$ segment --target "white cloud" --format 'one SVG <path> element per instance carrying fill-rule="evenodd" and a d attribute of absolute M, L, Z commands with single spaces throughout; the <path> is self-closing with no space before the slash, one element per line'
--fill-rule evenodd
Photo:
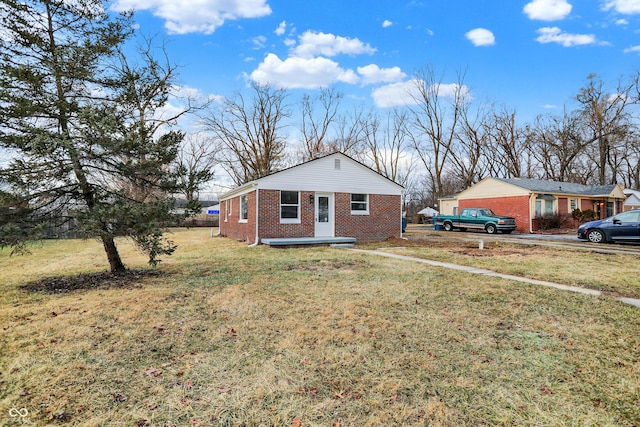
<path fill-rule="evenodd" d="M 333 83 L 340 82 L 351 84 L 357 84 L 359 79 L 353 70 L 341 68 L 338 63 L 326 58 L 320 57 L 312 58 L 290 57 L 282 61 L 277 55 L 270 53 L 263 61 L 249 76 L 253 80 L 260 83 L 268 83 L 283 88 L 298 88 L 313 89 L 322 87 L 326 87 Z"/>
<path fill-rule="evenodd" d="M 624 14 L 640 14 L 640 0 L 610 0 L 605 3 L 604 8 L 606 10 L 614 9 L 616 12 Z"/>
<path fill-rule="evenodd" d="M 456 96 L 460 96 L 463 100 L 470 100 L 471 98 L 469 87 L 465 85 L 460 86 L 459 84 L 453 83 L 447 84 L 439 84 L 432 86 L 431 90 L 437 90 L 438 96 L 443 97 L 448 97 L 452 98 Z"/>
<path fill-rule="evenodd" d="M 534 0 L 524 5 L 523 12 L 528 15 L 529 19 L 535 20 L 552 21 L 564 19 L 572 11 L 572 5 L 565 0 Z"/>
<path fill-rule="evenodd" d="M 474 46 L 490 46 L 495 44 L 495 36 L 491 31 L 484 28 L 477 28 L 470 31 L 465 34 L 466 38 L 471 41 Z"/>
<path fill-rule="evenodd" d="M 165 20 L 165 27 L 170 33 L 177 34 L 198 33 L 211 34 L 227 20 L 235 20 L 243 18 L 257 18 L 271 14 L 271 9 L 265 0 L 210 0 L 188 1 L 164 0 L 116 0 L 111 9 L 117 11 L 123 11 L 132 9 L 152 11 L 153 15 Z"/>
<path fill-rule="evenodd" d="M 400 67 L 382 68 L 375 64 L 371 64 L 366 66 L 357 68 L 357 72 L 363 77 L 362 82 L 365 85 L 370 84 L 396 82 L 405 78 L 406 74 L 401 71 Z"/>
<path fill-rule="evenodd" d="M 636 45 L 628 48 L 624 50 L 624 53 L 636 53 L 640 54 L 640 45 Z"/>
<path fill-rule="evenodd" d="M 265 47 L 267 40 L 267 38 L 265 36 L 261 35 L 253 38 L 252 41 L 253 44 L 256 49 L 261 49 Z"/>
<path fill-rule="evenodd" d="M 282 21 L 274 32 L 277 35 L 283 35 L 286 31 L 287 25 L 286 21 Z"/>
<path fill-rule="evenodd" d="M 558 43 L 565 47 L 570 47 L 580 45 L 596 44 L 596 39 L 594 35 L 590 34 L 572 34 L 563 32 L 559 27 L 544 27 L 537 30 L 540 35 L 535 39 L 540 43 Z"/>
<path fill-rule="evenodd" d="M 362 42 L 358 38 L 353 39 L 320 32 L 307 31 L 300 36 L 300 44 L 292 50 L 292 55 L 306 58 L 310 58 L 319 55 L 331 57 L 340 54 L 347 54 L 351 55 L 364 54 L 373 54 L 376 50 L 369 45 Z"/>
<path fill-rule="evenodd" d="M 393 22 L 388 20 L 384 20 L 382 24 L 383 29 L 384 28 L 387 28 L 393 25 Z"/>
<path fill-rule="evenodd" d="M 407 81 L 389 84 L 373 90 L 372 95 L 375 105 L 381 108 L 386 108 L 400 106 L 417 105 L 422 97 L 419 87 L 423 85 L 424 81 L 416 79 L 412 79 Z M 458 95 L 465 101 L 471 100 L 472 97 L 468 86 L 453 83 L 447 84 L 436 84 L 427 89 L 432 92 L 437 92 L 437 95 L 442 98 L 453 98 Z"/>
<path fill-rule="evenodd" d="M 389 108 L 399 106 L 415 105 L 419 94 L 417 87 L 417 81 L 413 79 L 404 82 L 400 82 L 391 84 L 374 89 L 371 94 L 376 106 L 382 108 Z"/>
<path fill-rule="evenodd" d="M 621 18 L 616 20 L 615 23 L 617 25 L 625 26 L 629 24 L 629 21 L 626 19 Z"/>

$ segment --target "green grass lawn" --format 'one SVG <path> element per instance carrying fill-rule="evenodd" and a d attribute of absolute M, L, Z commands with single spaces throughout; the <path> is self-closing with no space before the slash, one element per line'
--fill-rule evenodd
<path fill-rule="evenodd" d="M 120 287 L 101 287 L 57 293 L 27 291 L 22 287 L 26 282 L 52 275 L 74 275 L 108 269 L 100 244 L 92 241 L 46 241 L 25 257 L 10 257 L 8 251 L 0 251 L 0 328 L 0 425 L 71 425 L 94 426 L 474 426 L 485 425 L 552 426 L 634 426 L 640 424 L 640 310 L 606 297 L 593 297 L 330 248 L 269 249 L 209 236 L 209 229 L 176 230 L 172 238 L 180 245 L 177 253 L 160 264 L 161 275 L 149 276 Z M 128 268 L 145 268 L 145 258 L 124 241 L 119 245 Z M 9 416 L 11 408 L 29 410 L 25 418 Z M 531 270 L 541 269 L 531 257 Z"/>

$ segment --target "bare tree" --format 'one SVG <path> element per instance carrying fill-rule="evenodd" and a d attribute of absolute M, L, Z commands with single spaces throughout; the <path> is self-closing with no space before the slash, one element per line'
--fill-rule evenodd
<path fill-rule="evenodd" d="M 330 135 L 328 135 L 332 125 L 335 121 L 343 95 L 333 89 L 323 89 L 318 97 L 313 99 L 308 95 L 304 95 L 302 100 L 301 129 L 303 140 L 303 147 L 302 160 L 305 161 L 327 154 L 331 151 Z"/>
<path fill-rule="evenodd" d="M 198 202 L 199 198 L 198 192 L 208 183 L 214 178 L 214 169 L 217 163 L 216 156 L 217 153 L 213 138 L 203 132 L 185 135 L 174 164 L 174 172 L 177 176 L 180 192 L 185 197 L 188 202 Z"/>
<path fill-rule="evenodd" d="M 582 135 L 580 116 L 574 112 L 570 112 L 565 109 L 560 116 L 541 116 L 537 117 L 533 127 L 530 131 L 529 138 L 532 148 L 532 154 L 538 162 L 543 173 L 539 178 L 557 181 L 564 181 L 580 183 L 584 183 L 585 173 L 582 169 L 581 158 L 584 154 L 585 144 Z"/>
<path fill-rule="evenodd" d="M 415 74 L 415 83 L 416 95 L 412 95 L 416 105 L 410 108 L 412 119 L 410 130 L 410 137 L 418 159 L 425 168 L 430 178 L 435 197 L 445 194 L 445 186 L 442 178 L 447 169 L 456 137 L 456 129 L 461 119 L 461 114 L 465 104 L 468 100 L 467 88 L 463 83 L 463 75 L 459 75 L 457 83 L 445 85 L 435 75 L 433 69 L 428 68 Z"/>
<path fill-rule="evenodd" d="M 527 135 L 524 128 L 517 123 L 515 111 L 504 108 L 502 110 L 494 112 L 485 124 L 489 137 L 488 139 L 490 144 L 487 151 L 489 172 L 493 176 L 511 178 L 524 176 L 523 171 L 529 152 Z"/>
<path fill-rule="evenodd" d="M 590 152 L 598 171 L 597 184 L 615 183 L 617 177 L 620 159 L 616 152 L 618 145 L 623 143 L 629 131 L 629 121 L 628 106 L 631 98 L 630 94 L 634 86 L 634 82 L 629 83 L 619 82 L 615 93 L 607 93 L 602 80 L 595 75 L 588 75 L 587 84 L 581 89 L 576 98 L 580 106 L 579 111 L 585 127 L 585 145 L 590 147 Z"/>
<path fill-rule="evenodd" d="M 252 98 L 248 100 L 239 92 L 233 99 L 227 98 L 209 115 L 203 118 L 204 128 L 210 132 L 220 145 L 219 161 L 237 185 L 265 176 L 278 170 L 283 164 L 286 145 L 286 140 L 283 134 L 284 120 L 291 115 L 286 103 L 287 93 L 284 89 L 277 89 L 270 85 L 251 82 Z"/>
<path fill-rule="evenodd" d="M 486 124 L 488 114 L 483 107 L 473 114 L 470 112 L 469 105 L 465 104 L 461 110 L 461 116 L 455 136 L 454 149 L 452 149 L 450 165 L 451 169 L 459 179 L 459 189 L 464 189 L 469 187 L 484 177 L 490 163 L 494 160 L 490 152 L 489 133 L 490 128 Z"/>
<path fill-rule="evenodd" d="M 411 173 L 414 168 L 414 162 L 408 153 L 409 141 L 406 127 L 408 119 L 406 112 L 394 109 L 385 116 L 384 120 L 377 117 L 371 117 L 365 136 L 368 159 L 373 166 L 374 170 L 406 188 L 408 186 Z"/>

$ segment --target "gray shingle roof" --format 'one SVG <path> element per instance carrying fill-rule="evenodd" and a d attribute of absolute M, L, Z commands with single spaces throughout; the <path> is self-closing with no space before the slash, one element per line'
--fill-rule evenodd
<path fill-rule="evenodd" d="M 540 193 L 563 194 L 569 194 L 595 196 L 604 195 L 608 195 L 616 188 L 616 184 L 592 186 L 572 183 L 531 179 L 517 179 L 495 178 L 501 181 L 524 188 L 531 191 Z"/>

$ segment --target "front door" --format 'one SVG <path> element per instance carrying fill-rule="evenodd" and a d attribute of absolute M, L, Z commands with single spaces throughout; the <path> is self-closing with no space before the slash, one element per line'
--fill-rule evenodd
<path fill-rule="evenodd" d="M 334 197 L 333 193 L 315 193 L 315 237 L 334 237 Z"/>

